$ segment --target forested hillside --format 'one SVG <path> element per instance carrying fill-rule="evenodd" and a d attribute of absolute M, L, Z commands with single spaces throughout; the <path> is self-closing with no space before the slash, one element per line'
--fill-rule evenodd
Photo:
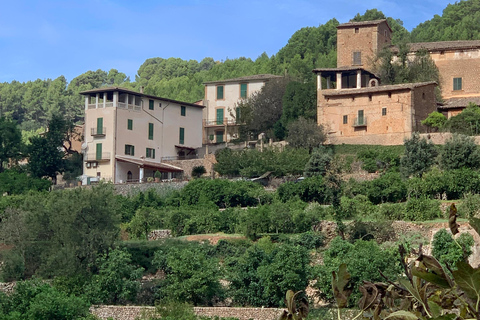
<path fill-rule="evenodd" d="M 83 116 L 83 101 L 78 92 L 102 86 L 117 85 L 137 90 L 144 85 L 145 93 L 190 102 L 202 99 L 204 94 L 203 82 L 207 81 L 232 78 L 255 74 L 270 73 L 280 75 L 286 74 L 309 89 L 314 79 L 311 70 L 320 67 L 334 67 L 336 63 L 336 28 L 339 22 L 334 18 L 324 24 L 314 27 L 304 27 L 293 34 L 286 45 L 270 58 L 265 52 L 254 60 L 243 57 L 218 61 L 208 57 L 199 62 L 195 60 L 188 61 L 177 58 L 149 58 L 139 68 L 134 80 L 129 79 L 125 74 L 115 69 L 108 71 L 88 71 L 71 80 L 61 76 L 56 79 L 34 80 L 23 83 L 15 81 L 8 83 L 0 83 L 0 116 L 5 116 L 17 121 L 23 131 L 32 131 L 44 126 L 53 114 L 60 114 L 76 121 L 81 121 Z M 463 40 L 480 39 L 480 0 L 468 0 L 447 6 L 442 15 L 420 24 L 410 34 L 402 25 L 402 21 L 385 15 L 376 9 L 368 10 L 363 15 L 357 14 L 352 20 L 361 21 L 387 18 L 394 32 L 393 44 L 415 41 Z"/>

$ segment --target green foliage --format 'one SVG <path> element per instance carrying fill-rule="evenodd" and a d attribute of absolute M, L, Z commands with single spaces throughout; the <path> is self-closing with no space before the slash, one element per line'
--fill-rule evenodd
<path fill-rule="evenodd" d="M 400 164 L 401 165 L 400 169 L 402 173 L 405 177 L 416 176 L 421 177 L 430 167 L 434 163 L 437 152 L 433 143 L 429 142 L 423 138 L 421 140 L 419 133 L 413 133 L 411 139 L 406 139 L 404 143 L 405 147 L 405 152 L 401 159 Z"/>
<path fill-rule="evenodd" d="M 204 166 L 194 166 L 192 170 L 192 177 L 197 178 L 198 178 L 205 174 L 206 172 L 206 170 Z"/>
<path fill-rule="evenodd" d="M 386 17 L 383 12 L 376 9 L 369 9 L 362 15 L 358 14 L 351 20 L 356 21 L 368 21 L 386 19 L 389 25 L 392 30 L 392 44 L 396 44 L 408 42 L 410 38 L 410 34 L 403 26 L 403 22 L 399 19 L 394 19 L 390 17 Z"/>
<path fill-rule="evenodd" d="M 12 320 L 16 319 L 41 320 L 70 320 L 93 319 L 89 313 L 89 305 L 84 299 L 63 293 L 48 285 L 37 280 L 17 282 L 14 293 L 9 296 L 4 295 L 0 297 L 1 304 L 0 313 L 3 319 Z"/>
<path fill-rule="evenodd" d="M 196 205 L 202 202 L 212 202 L 220 208 L 242 206 L 253 206 L 257 204 L 257 199 L 249 195 L 249 193 L 261 188 L 261 186 L 252 182 L 246 181 L 231 181 L 219 179 L 197 179 L 189 182 L 182 190 L 180 194 L 182 205 Z"/>
<path fill-rule="evenodd" d="M 0 174 L 4 168 L 4 163 L 8 163 L 8 161 L 16 162 L 21 158 L 23 146 L 22 141 L 21 133 L 17 126 L 15 122 L 7 119 L 3 117 L 0 117 Z"/>
<path fill-rule="evenodd" d="M 470 104 L 460 113 L 452 117 L 446 122 L 445 126 L 449 131 L 453 133 L 457 133 L 472 136 L 480 134 L 480 107 L 472 103 L 468 103 Z"/>
<path fill-rule="evenodd" d="M 279 199 L 284 202 L 291 200 L 293 200 L 297 198 L 305 202 L 312 202 L 314 201 L 322 204 L 331 203 L 333 195 L 333 189 L 329 187 L 329 184 L 327 179 L 321 176 L 315 176 L 313 177 L 307 178 L 300 182 L 287 182 L 283 184 L 278 187 L 277 192 Z"/>
<path fill-rule="evenodd" d="M 317 175 L 325 176 L 330 165 L 333 159 L 333 155 L 331 150 L 321 147 L 314 150 L 309 160 L 305 166 L 304 176 L 311 177 Z"/>
<path fill-rule="evenodd" d="M 136 212 L 134 216 L 128 225 L 127 230 L 129 234 L 133 236 L 137 239 L 143 238 L 148 241 L 148 236 L 153 226 L 159 224 L 159 216 L 158 212 L 154 208 L 148 207 L 140 207 Z"/>
<path fill-rule="evenodd" d="M 345 219 L 358 218 L 370 216 L 375 212 L 375 207 L 369 200 L 367 196 L 363 195 L 357 195 L 353 198 L 349 198 L 343 195 L 340 200 L 340 208 L 342 211 Z"/>
<path fill-rule="evenodd" d="M 396 202 L 405 201 L 407 194 L 407 186 L 405 181 L 401 179 L 400 173 L 396 172 L 388 172 L 381 175 L 376 179 L 370 181 L 358 182 L 352 179 L 347 182 L 344 188 L 344 194 L 349 197 L 353 197 L 357 195 L 366 195 L 373 204 L 377 204 L 389 202 Z"/>
<path fill-rule="evenodd" d="M 352 297 L 356 298 L 360 296 L 358 291 L 357 291 L 363 280 L 376 281 L 384 281 L 378 272 L 379 268 L 389 279 L 394 279 L 400 274 L 401 270 L 399 263 L 397 261 L 395 252 L 382 249 L 375 241 L 368 241 L 358 240 L 352 244 L 338 237 L 333 239 L 328 248 L 323 254 L 323 258 L 324 264 L 315 266 L 317 282 L 315 286 L 320 290 L 322 296 L 328 299 L 332 299 L 333 295 L 330 277 L 333 271 L 338 270 L 341 264 L 348 263 L 348 269 L 351 275 L 350 279 L 352 288 L 355 290 Z M 349 306 L 353 302 L 352 298 L 349 299 Z"/>
<path fill-rule="evenodd" d="M 418 198 L 410 198 L 407 202 L 405 208 L 404 219 L 412 221 L 422 221 L 433 220 L 442 217 L 442 214 L 439 207 L 440 204 L 438 200 L 434 200 L 422 197 Z"/>
<path fill-rule="evenodd" d="M 312 150 L 321 146 L 326 140 L 326 134 L 324 129 L 322 125 L 318 125 L 316 121 L 312 119 L 306 119 L 301 117 L 296 120 L 288 124 L 287 129 L 288 132 L 286 140 L 292 148 L 302 148 Z"/>
<path fill-rule="evenodd" d="M 81 274 L 95 266 L 98 256 L 111 248 L 119 233 L 119 220 L 113 186 L 103 184 L 91 189 L 79 189 L 59 191 L 47 193 L 31 193 L 23 197 L 23 201 L 16 204 L 3 216 L 0 233 L 3 243 L 14 246 L 12 250 L 22 257 L 26 268 L 25 277 L 35 273 L 43 276 L 68 275 Z"/>
<path fill-rule="evenodd" d="M 251 246 L 242 256 L 230 259 L 226 262 L 227 274 L 227 279 L 231 282 L 230 286 L 231 294 L 236 303 L 242 305 L 273 307 L 280 306 L 283 301 L 284 293 L 290 288 L 296 291 L 304 290 L 308 283 L 310 258 L 307 250 L 303 247 L 286 244 L 275 244 L 272 250 L 266 251 L 258 245 Z"/>
<path fill-rule="evenodd" d="M 316 86 L 315 81 L 311 81 L 304 83 L 293 81 L 287 85 L 283 98 L 283 110 L 281 118 L 282 127 L 287 127 L 292 122 L 302 117 L 306 119 L 311 119 L 316 121 L 316 110 L 317 106 L 316 101 Z"/>
<path fill-rule="evenodd" d="M 360 149 L 357 154 L 357 158 L 362 161 L 363 161 L 362 168 L 363 169 L 369 172 L 384 171 L 390 170 L 399 167 L 400 158 L 398 153 L 391 149 L 383 148 L 371 148 L 369 149 Z"/>
<path fill-rule="evenodd" d="M 249 150 L 234 151 L 227 148 L 217 152 L 216 157 L 217 162 L 213 167 L 221 176 L 242 176 L 250 178 L 261 176 L 267 172 L 271 172 L 271 176 L 278 177 L 289 175 L 299 175 L 303 174 L 303 169 L 311 156 L 307 149 L 300 149 L 286 148 L 283 150 L 272 148 L 264 149 L 263 152 L 255 149 Z"/>
<path fill-rule="evenodd" d="M 451 138 L 446 141 L 444 146 L 440 153 L 440 165 L 446 170 L 465 168 L 477 169 L 480 165 L 480 152 L 473 138 L 464 135 L 454 134 Z"/>
<path fill-rule="evenodd" d="M 180 250 L 177 248 L 170 248 L 166 254 L 162 251 L 157 251 L 153 261 L 154 265 L 165 272 L 165 281 L 160 290 L 160 297 L 164 299 L 169 299 L 181 302 L 188 302 L 197 305 L 208 305 L 212 304 L 214 297 L 222 298 L 222 289 L 219 282 L 220 272 L 218 260 L 208 256 L 204 247 L 191 245 Z"/>
<path fill-rule="evenodd" d="M 479 17 L 480 4 L 476 1 L 460 1 L 452 4 L 448 4 L 441 15 L 435 15 L 432 19 L 419 24 L 417 27 L 412 30 L 411 34 L 413 42 L 436 41 L 472 40 L 476 40 L 480 39 L 480 28 L 476 22 L 478 21 Z"/>
<path fill-rule="evenodd" d="M 433 112 L 429 114 L 427 118 L 425 120 L 421 121 L 421 124 L 429 127 L 438 130 L 442 129 L 445 125 L 447 121 L 447 118 L 441 113 L 437 111 L 433 111 Z"/>
<path fill-rule="evenodd" d="M 449 265 L 448 266 L 455 269 L 457 262 L 462 260 L 466 261 L 472 253 L 472 247 L 474 243 L 473 237 L 467 233 L 462 233 L 458 239 L 454 240 L 451 234 L 445 229 L 441 229 L 436 233 L 435 233 L 433 238 L 432 245 L 432 255 L 441 263 L 445 266 Z"/>
<path fill-rule="evenodd" d="M 137 293 L 140 287 L 140 283 L 138 280 L 142 277 L 143 268 L 136 268 L 132 263 L 130 254 L 123 250 L 116 249 L 98 258 L 97 265 L 99 266 L 98 273 L 93 275 L 90 283 L 85 290 L 86 294 L 90 301 L 96 304 L 121 304 L 130 301 L 134 301 Z"/>
<path fill-rule="evenodd" d="M 474 217 L 480 214 L 480 195 L 478 194 L 466 193 L 463 198 L 461 202 L 458 205 L 458 214 L 460 217 L 467 218 Z"/>
<path fill-rule="evenodd" d="M 256 139 L 257 136 L 262 133 L 266 133 L 266 138 L 274 138 L 274 125 L 281 119 L 283 108 L 283 97 L 290 79 L 286 77 L 271 79 L 264 85 L 260 91 L 255 92 L 245 99 L 238 102 L 235 107 L 240 109 L 240 122 L 245 124 L 242 128 L 240 134 L 247 140 Z"/>
<path fill-rule="evenodd" d="M 45 179 L 40 179 L 28 176 L 26 173 L 17 171 L 12 169 L 0 172 L 0 195 L 5 193 L 9 195 L 18 194 L 22 194 L 27 192 L 31 190 L 34 191 L 44 191 L 49 189 L 51 182 Z"/>

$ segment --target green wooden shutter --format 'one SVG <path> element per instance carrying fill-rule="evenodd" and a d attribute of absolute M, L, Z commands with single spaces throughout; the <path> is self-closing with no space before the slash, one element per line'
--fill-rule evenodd
<path fill-rule="evenodd" d="M 241 84 L 240 87 L 240 94 L 241 98 L 247 98 L 247 84 Z"/>
<path fill-rule="evenodd" d="M 149 100 L 149 110 L 154 110 L 154 100 Z"/>
<path fill-rule="evenodd" d="M 152 159 L 155 159 L 155 149 L 151 149 L 151 150 L 152 156 L 151 154 Z"/>
<path fill-rule="evenodd" d="M 133 130 L 133 121 L 132 119 L 128 119 L 127 124 L 127 129 L 129 130 Z"/>
<path fill-rule="evenodd" d="M 236 113 L 236 122 L 237 124 L 240 123 L 240 108 L 238 107 L 235 109 Z"/>
<path fill-rule="evenodd" d="M 149 123 L 148 135 L 148 139 L 151 140 L 153 140 L 154 125 L 153 123 Z"/>
<path fill-rule="evenodd" d="M 103 134 L 103 118 L 97 118 L 97 134 Z"/>
<path fill-rule="evenodd" d="M 101 160 L 102 158 L 102 143 L 97 143 L 96 146 L 96 160 Z"/>
<path fill-rule="evenodd" d="M 223 100 L 224 98 L 224 87 L 222 86 L 217 86 L 217 100 Z"/>
<path fill-rule="evenodd" d="M 216 117 L 216 124 L 221 124 L 219 125 L 223 124 L 224 116 L 224 109 L 217 109 L 216 114 L 217 112 Z"/>
<path fill-rule="evenodd" d="M 184 140 L 185 136 L 184 138 L 185 135 L 184 128 L 180 128 L 179 133 L 179 144 L 184 144 Z"/>
<path fill-rule="evenodd" d="M 131 154 L 133 157 L 135 153 L 134 150 L 134 146 L 131 146 Z"/>
<path fill-rule="evenodd" d="M 216 131 L 216 143 L 222 143 L 224 140 L 224 132 L 222 131 Z"/>
<path fill-rule="evenodd" d="M 181 106 L 181 116 L 186 116 L 186 107 L 185 106 Z"/>

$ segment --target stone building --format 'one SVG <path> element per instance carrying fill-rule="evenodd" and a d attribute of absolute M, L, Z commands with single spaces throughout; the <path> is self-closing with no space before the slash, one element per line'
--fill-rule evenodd
<path fill-rule="evenodd" d="M 144 181 L 149 177 L 153 178 L 156 171 L 160 171 L 163 179 L 170 179 L 182 173 L 183 169 L 166 162 L 177 159 L 187 159 L 195 156 L 196 148 L 201 147 L 202 117 L 203 106 L 149 95 L 123 88 L 115 87 L 106 87 L 81 92 L 85 97 L 85 122 L 84 141 L 82 147 L 84 158 L 83 174 L 85 178 L 84 185 L 89 181 L 106 180 L 115 183 Z"/>
<path fill-rule="evenodd" d="M 392 32 L 386 20 L 342 23 L 337 28 L 337 68 L 326 68 L 312 70 L 317 76 L 317 123 L 326 126 L 330 143 L 369 144 L 402 144 L 404 139 L 410 137 L 413 132 L 425 132 L 426 128 L 419 123 L 426 118 L 428 114 L 438 109 L 449 117 L 457 114 L 471 102 L 480 103 L 480 41 L 455 41 L 409 44 L 411 58 L 419 49 L 426 49 L 435 63 L 439 71 L 443 102 L 437 104 L 434 93 L 436 82 L 416 83 L 384 86 L 372 70 L 373 63 L 379 51 L 386 47 L 398 53 L 398 48 L 390 45 Z"/>
<path fill-rule="evenodd" d="M 258 74 L 260 75 L 247 76 L 238 78 L 215 81 L 205 82 L 205 97 L 203 102 L 206 106 L 203 113 L 203 144 L 208 144 L 225 142 L 229 142 L 234 139 L 238 138 L 238 120 L 239 116 L 236 104 L 243 99 L 245 99 L 261 89 L 269 80 L 282 77 L 270 74 Z"/>

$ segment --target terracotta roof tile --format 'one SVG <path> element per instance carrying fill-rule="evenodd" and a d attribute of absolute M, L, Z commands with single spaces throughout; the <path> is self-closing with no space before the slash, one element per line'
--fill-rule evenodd
<path fill-rule="evenodd" d="M 411 90 L 419 87 L 431 85 L 437 85 L 437 83 L 433 81 L 429 81 L 431 82 L 411 83 L 391 85 L 387 85 L 375 87 L 364 87 L 359 89 L 355 88 L 343 89 L 325 89 L 320 92 L 325 96 L 338 96 L 356 94 L 365 94 L 379 92 L 383 92 L 403 90 L 408 89 L 406 90 Z"/>
<path fill-rule="evenodd" d="M 213 81 L 204 82 L 204 84 L 209 84 L 226 83 L 237 82 L 248 81 L 252 81 L 259 80 L 257 81 L 266 80 L 277 78 L 282 78 L 282 76 L 275 75 L 271 74 L 257 74 L 259 75 L 254 75 L 246 76 L 230 79 L 219 80 Z"/>

